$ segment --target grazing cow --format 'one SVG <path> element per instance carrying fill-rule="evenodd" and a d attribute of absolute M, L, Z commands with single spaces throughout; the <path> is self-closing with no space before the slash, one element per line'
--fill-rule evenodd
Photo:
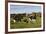
<path fill-rule="evenodd" d="M 29 24 L 31 21 L 35 21 L 36 19 L 36 15 L 31 15 L 28 20 L 29 20 Z"/>
<path fill-rule="evenodd" d="M 26 16 L 25 12 L 24 14 L 11 14 L 11 16 L 9 16 L 15 20 L 12 21 L 16 22 L 15 21 L 17 22 L 22 20 L 20 19 L 24 19 L 22 18 Z"/>
<path fill-rule="evenodd" d="M 14 18 L 17 22 L 20 21 L 21 21 L 21 18 L 22 20 L 25 15 L 26 14 L 17 14 Z"/>
<path fill-rule="evenodd" d="M 36 20 L 36 16 L 30 15 L 32 16 L 30 16 L 26 19 L 22 20 L 27 23 L 31 23 L 31 22 Z"/>

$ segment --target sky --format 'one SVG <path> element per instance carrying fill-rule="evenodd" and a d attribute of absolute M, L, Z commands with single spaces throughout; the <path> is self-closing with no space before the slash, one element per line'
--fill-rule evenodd
<path fill-rule="evenodd" d="M 36 12 L 40 12 L 41 10 L 41 6 L 36 6 L 24 5 L 10 5 L 10 13 L 12 14 L 17 13 L 15 14 L 24 13 L 29 13 Z"/>

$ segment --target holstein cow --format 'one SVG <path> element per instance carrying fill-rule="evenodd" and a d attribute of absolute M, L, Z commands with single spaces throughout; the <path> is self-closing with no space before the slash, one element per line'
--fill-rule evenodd
<path fill-rule="evenodd" d="M 24 18 L 23 17 L 26 15 L 24 14 L 18 14 L 14 15 L 14 23 L 16 19 L 16 22 L 22 21 L 20 20 Z"/>
<path fill-rule="evenodd" d="M 28 21 L 29 19 L 29 23 L 33 21 L 36 21 L 36 14 L 32 14 L 31 16 L 30 14 Z"/>
<path fill-rule="evenodd" d="M 32 21 L 36 21 L 36 14 L 35 13 L 31 14 L 26 14 L 27 19 L 26 17 L 23 21 L 27 23 L 31 23 Z"/>

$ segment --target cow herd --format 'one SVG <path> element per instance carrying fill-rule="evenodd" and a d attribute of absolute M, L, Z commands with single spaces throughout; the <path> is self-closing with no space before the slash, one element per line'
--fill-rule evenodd
<path fill-rule="evenodd" d="M 23 14 L 11 14 L 10 18 L 11 18 L 15 19 L 12 21 L 17 22 L 19 22 L 20 20 L 20 23 L 22 18 L 24 22 L 28 23 L 32 21 L 35 21 L 36 19 L 36 14 L 27 14 L 29 15 Z M 25 16 L 26 17 L 25 20 L 24 18 Z"/>

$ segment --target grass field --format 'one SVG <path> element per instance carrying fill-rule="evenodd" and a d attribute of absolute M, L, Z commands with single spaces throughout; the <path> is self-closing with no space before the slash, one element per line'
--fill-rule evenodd
<path fill-rule="evenodd" d="M 10 21 L 10 27 L 11 29 L 22 28 L 40 28 L 41 26 L 41 19 L 42 18 L 38 17 L 37 16 L 36 21 L 31 21 L 30 23 L 22 22 L 24 21 L 19 22 L 15 22 L 15 23 L 12 21 Z"/>

